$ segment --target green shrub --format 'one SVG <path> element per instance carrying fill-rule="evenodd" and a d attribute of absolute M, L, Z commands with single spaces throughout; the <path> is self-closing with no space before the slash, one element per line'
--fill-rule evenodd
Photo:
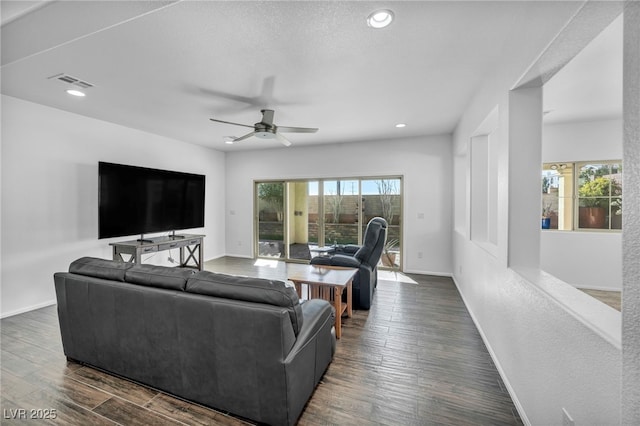
<path fill-rule="evenodd" d="M 620 192 L 620 185 L 614 180 L 605 177 L 599 176 L 585 183 L 579 188 L 578 193 L 581 200 L 581 205 L 585 207 L 608 207 L 609 197 L 612 193 L 616 194 Z"/>

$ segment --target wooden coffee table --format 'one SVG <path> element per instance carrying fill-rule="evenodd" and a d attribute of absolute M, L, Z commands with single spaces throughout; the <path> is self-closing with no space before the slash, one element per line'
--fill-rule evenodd
<path fill-rule="evenodd" d="M 335 320 L 336 338 L 341 338 L 341 316 L 346 312 L 348 318 L 352 317 L 352 281 L 357 269 L 353 268 L 287 263 L 287 279 L 293 282 L 299 297 L 302 298 L 302 284 L 307 284 L 307 299 L 320 298 L 328 301 L 334 305 L 336 313 Z M 345 289 L 347 290 L 347 299 L 346 303 L 342 303 L 342 295 Z"/>

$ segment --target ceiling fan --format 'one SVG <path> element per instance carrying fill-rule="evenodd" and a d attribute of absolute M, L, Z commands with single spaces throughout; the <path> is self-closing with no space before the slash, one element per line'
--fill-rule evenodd
<path fill-rule="evenodd" d="M 254 131 L 234 139 L 233 142 L 238 142 L 254 136 L 263 139 L 275 139 L 286 146 L 290 146 L 291 142 L 281 134 L 281 132 L 290 133 L 314 133 L 318 131 L 318 128 L 289 127 L 281 126 L 277 126 L 273 123 L 274 111 L 269 109 L 262 109 L 261 112 L 263 116 L 261 121 L 252 125 L 254 126 L 210 118 L 211 121 L 253 128 Z"/>

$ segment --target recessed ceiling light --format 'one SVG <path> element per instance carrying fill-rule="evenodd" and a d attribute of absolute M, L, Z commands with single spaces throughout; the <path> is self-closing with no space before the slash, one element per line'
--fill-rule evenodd
<path fill-rule="evenodd" d="M 367 23 L 370 27 L 378 29 L 383 28 L 389 25 L 394 19 L 394 15 L 392 11 L 385 9 L 377 10 L 373 12 L 369 15 L 367 19 Z"/>
<path fill-rule="evenodd" d="M 70 95 L 78 97 L 82 97 L 86 96 L 85 93 L 82 92 L 78 90 L 70 89 L 65 91 L 67 92 L 66 93 L 70 94 Z"/>
<path fill-rule="evenodd" d="M 399 123 L 394 126 L 397 128 L 402 128 L 406 127 L 406 124 L 404 123 Z"/>

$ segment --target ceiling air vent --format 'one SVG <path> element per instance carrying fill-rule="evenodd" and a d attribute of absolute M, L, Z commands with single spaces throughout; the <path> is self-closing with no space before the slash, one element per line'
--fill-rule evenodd
<path fill-rule="evenodd" d="M 70 84 L 83 88 L 87 88 L 94 87 L 94 85 L 85 81 L 79 79 L 66 74 L 58 74 L 53 76 L 49 77 L 49 79 L 56 79 L 68 84 Z"/>

